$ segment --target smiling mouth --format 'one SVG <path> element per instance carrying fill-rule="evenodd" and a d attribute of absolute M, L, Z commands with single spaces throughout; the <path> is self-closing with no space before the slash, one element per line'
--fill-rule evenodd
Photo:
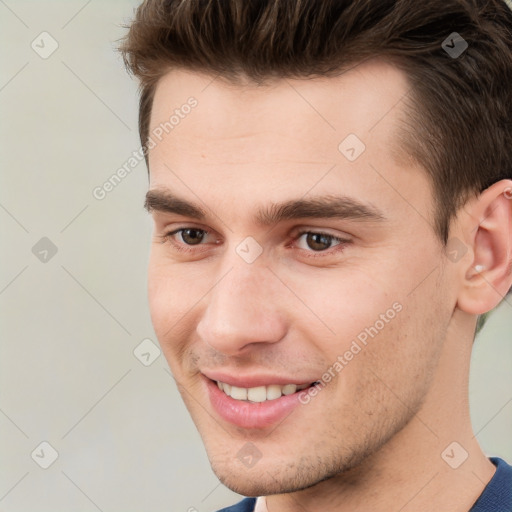
<path fill-rule="evenodd" d="M 297 385 L 293 384 L 279 385 L 275 384 L 264 386 L 260 386 L 249 388 L 238 387 L 218 381 L 214 381 L 220 390 L 235 400 L 258 403 L 277 399 L 284 395 L 290 395 L 299 391 L 301 391 L 318 383 L 318 381 L 308 384 Z"/>

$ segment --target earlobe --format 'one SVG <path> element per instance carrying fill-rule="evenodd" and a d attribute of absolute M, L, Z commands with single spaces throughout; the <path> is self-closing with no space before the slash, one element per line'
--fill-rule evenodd
<path fill-rule="evenodd" d="M 512 180 L 501 180 L 485 190 L 465 208 L 461 226 L 470 257 L 459 261 L 462 281 L 459 290 L 457 305 L 460 309 L 470 314 L 480 315 L 489 311 L 498 305 L 508 292 L 512 284 Z"/>

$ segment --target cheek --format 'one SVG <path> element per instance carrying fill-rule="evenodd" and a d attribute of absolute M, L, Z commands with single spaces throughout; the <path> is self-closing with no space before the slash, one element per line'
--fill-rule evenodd
<path fill-rule="evenodd" d="M 367 384 L 376 393 L 368 393 L 369 400 L 366 400 L 366 408 L 371 411 L 374 406 L 379 407 L 375 400 L 381 400 L 389 406 L 406 412 L 405 403 L 413 411 L 417 410 L 429 390 L 433 380 L 441 353 L 449 319 L 449 308 L 443 299 L 443 291 L 433 289 L 420 291 L 399 299 L 403 309 L 388 324 L 373 337 L 369 337 L 362 357 L 358 356 L 359 366 L 354 365 L 354 379 L 361 384 L 366 380 Z M 360 395 L 354 399 L 361 404 L 365 402 L 365 397 Z"/>
<path fill-rule="evenodd" d="M 163 324 L 168 329 L 181 318 L 185 316 L 186 311 L 192 307 L 191 302 L 194 298 L 194 293 L 197 288 L 197 284 L 186 265 L 173 262 L 165 255 L 165 250 L 159 246 L 151 249 L 148 272 L 148 298 L 151 314 L 157 327 Z"/>
<path fill-rule="evenodd" d="M 148 300 L 151 318 L 154 329 L 163 350 L 165 350 L 169 340 L 178 340 L 186 327 L 187 313 L 192 307 L 192 292 L 189 280 L 177 265 L 171 265 L 162 260 L 161 256 L 155 253 L 158 249 L 151 253 L 148 272 Z"/>
<path fill-rule="evenodd" d="M 362 348 L 371 339 L 382 338 L 392 324 L 398 321 L 402 307 L 399 294 L 392 293 L 393 285 L 386 289 L 383 285 L 376 286 L 370 275 L 356 270 L 343 269 L 343 271 L 330 270 L 330 274 L 315 278 L 302 276 L 294 279 L 294 291 L 298 297 L 304 297 L 304 302 L 307 307 L 302 307 L 299 315 L 297 309 L 296 318 L 307 330 L 309 323 L 311 334 L 310 338 L 319 344 L 319 348 L 327 351 L 331 358 L 335 358 L 351 348 L 352 341 L 358 341 Z"/>
<path fill-rule="evenodd" d="M 153 326 L 158 337 L 160 338 L 161 330 L 165 323 L 165 318 L 167 318 L 172 307 L 172 303 L 170 304 L 172 297 L 167 272 L 165 272 L 164 267 L 158 264 L 158 260 L 154 257 L 154 250 L 151 253 L 148 271 L 148 302 Z"/>
<path fill-rule="evenodd" d="M 194 339 L 194 334 L 199 315 L 204 307 L 204 300 L 212 286 L 211 280 L 204 273 L 200 275 L 197 269 L 193 267 L 194 263 L 188 264 L 172 262 L 157 248 L 151 251 L 148 272 L 148 301 L 151 319 L 155 333 L 165 356 L 174 374 L 180 371 L 176 363 L 181 360 L 188 344 Z"/>
<path fill-rule="evenodd" d="M 304 293 L 309 288 L 318 290 L 307 295 L 307 304 L 320 318 L 311 315 L 312 322 L 302 324 L 309 331 L 309 338 L 324 355 L 325 360 L 335 375 L 343 375 L 337 383 L 360 401 L 369 381 L 373 389 L 381 389 L 385 395 L 387 385 L 406 400 L 411 394 L 424 393 L 428 387 L 437 363 L 449 318 L 449 307 L 445 291 L 436 283 L 434 274 L 412 293 L 413 285 L 408 283 L 408 276 L 403 273 L 396 280 L 396 273 L 386 281 L 383 275 L 378 282 L 368 273 L 354 272 L 351 276 L 349 272 L 343 277 L 315 281 L 316 287 L 312 288 L 305 280 L 297 281 L 297 293 Z"/>

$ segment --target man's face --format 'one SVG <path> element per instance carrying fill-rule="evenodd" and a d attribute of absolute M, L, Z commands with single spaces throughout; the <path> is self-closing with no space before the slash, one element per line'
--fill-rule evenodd
<path fill-rule="evenodd" d="M 433 200 L 429 180 L 419 166 L 406 158 L 397 158 L 401 147 L 396 134 L 404 109 L 402 101 L 409 88 L 403 74 L 389 65 L 371 61 L 333 79 L 280 80 L 269 86 L 230 86 L 212 77 L 180 70 L 171 71 L 159 82 L 154 101 L 150 132 L 169 119 L 192 96 L 197 102 L 149 153 L 151 205 L 155 224 L 149 271 L 149 297 L 153 326 L 187 407 L 203 439 L 214 471 L 227 486 L 244 495 L 269 494 L 305 488 L 369 459 L 418 412 L 431 391 L 444 338 L 454 305 L 453 279 L 441 262 L 442 248 L 433 231 Z M 198 217 L 170 195 L 204 210 L 204 217 Z M 217 380 L 235 387 L 232 398 L 216 385 Z M 328 200 L 334 203 L 328 211 L 321 202 Z M 303 202 L 283 209 L 279 204 Z M 300 391 L 318 380 L 318 386 Z"/>

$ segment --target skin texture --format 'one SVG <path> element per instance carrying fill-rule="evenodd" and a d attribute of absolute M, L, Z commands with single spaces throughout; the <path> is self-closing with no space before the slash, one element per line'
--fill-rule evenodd
<path fill-rule="evenodd" d="M 268 511 L 398 511 L 469 510 L 495 471 L 481 450 L 471 429 L 467 396 L 469 363 L 477 315 L 496 306 L 511 285 L 512 209 L 506 191 L 512 180 L 499 181 L 463 207 L 449 232 L 468 250 L 455 262 L 449 259 L 433 230 L 433 200 L 429 180 L 419 165 L 399 152 L 397 132 L 404 115 L 403 99 L 409 87 L 404 74 L 386 63 L 371 60 L 333 79 L 279 80 L 268 86 L 230 85 L 217 78 L 185 70 L 171 70 L 158 83 L 150 126 L 153 130 L 192 95 L 199 104 L 149 152 L 150 190 L 167 190 L 206 209 L 207 217 L 200 221 L 185 216 L 153 210 L 154 230 L 149 269 L 149 302 L 154 329 L 186 405 L 204 441 L 213 470 L 224 484 L 242 495 L 265 496 Z M 285 375 L 312 382 L 320 379 L 364 329 L 374 325 L 397 302 L 402 308 L 307 405 L 301 405 L 279 424 L 263 429 L 241 429 L 221 419 L 212 408 L 199 372 L 218 369 L 229 373 Z M 336 194 L 349 196 L 380 209 L 386 221 L 303 218 L 263 227 L 254 221 L 257 210 L 281 201 Z M 366 150 L 352 163 L 338 149 L 339 143 L 352 132 L 365 142 Z M 340 246 L 335 240 L 323 251 L 314 251 L 302 231 L 315 231 L 350 240 Z M 263 253 L 250 265 L 240 257 L 235 248 L 249 235 L 262 246 Z M 463 464 L 453 470 L 440 455 L 455 440 L 469 455 Z M 199 245 L 188 245 L 179 233 L 166 237 L 167 232 L 186 227 L 209 231 Z M 249 469 L 236 454 L 250 441 L 261 452 L 261 459 Z M 486 267 L 481 273 L 473 269 L 478 263 Z"/>

